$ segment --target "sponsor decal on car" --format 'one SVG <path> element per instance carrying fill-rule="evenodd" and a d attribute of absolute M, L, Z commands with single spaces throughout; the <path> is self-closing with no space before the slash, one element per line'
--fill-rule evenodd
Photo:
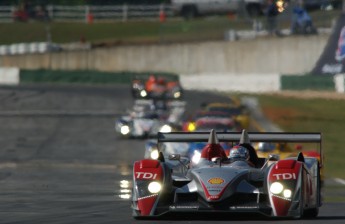
<path fill-rule="evenodd" d="M 194 205 L 196 206 L 191 205 L 193 206 L 176 205 L 178 206 L 171 205 L 173 206 L 169 206 L 169 208 L 173 210 L 178 209 L 199 209 L 199 206 Z"/>
<path fill-rule="evenodd" d="M 212 178 L 208 180 L 208 183 L 213 184 L 219 185 L 220 184 L 224 183 L 224 179 L 217 177 L 216 178 Z"/>
<path fill-rule="evenodd" d="M 230 210 L 245 209 L 259 209 L 259 207 L 257 206 L 230 206 L 229 208 Z"/>
<path fill-rule="evenodd" d="M 135 174 L 137 179 L 156 179 L 157 175 L 157 174 L 152 173 L 148 172 L 136 172 Z"/>
<path fill-rule="evenodd" d="M 294 173 L 282 173 L 278 174 L 273 174 L 274 177 L 278 180 L 287 180 L 296 179 L 296 174 Z"/>

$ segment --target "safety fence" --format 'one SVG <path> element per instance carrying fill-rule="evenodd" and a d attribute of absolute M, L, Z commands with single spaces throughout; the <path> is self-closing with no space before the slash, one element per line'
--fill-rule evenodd
<path fill-rule="evenodd" d="M 14 6 L 0 6 L 0 21 L 3 22 L 9 22 L 14 21 L 13 19 L 13 15 L 16 9 Z"/>
<path fill-rule="evenodd" d="M 37 9 L 40 11 L 27 12 L 20 10 L 13 6 L 0 6 L 0 21 L 26 21 L 32 19 L 54 21 L 70 21 L 91 23 L 95 20 L 100 21 L 125 21 L 135 19 L 144 19 L 163 20 L 167 17 L 172 17 L 173 13 L 171 5 L 167 4 L 153 5 L 129 5 L 126 4 L 122 5 L 93 6 L 87 5 L 74 6 L 62 5 L 49 5 L 44 8 Z"/>
<path fill-rule="evenodd" d="M 60 51 L 61 47 L 57 44 L 45 42 L 34 42 L 32 43 L 22 43 L 7 45 L 0 45 L 0 56 L 5 55 L 30 54 L 45 53 L 49 52 L 53 52 Z"/>

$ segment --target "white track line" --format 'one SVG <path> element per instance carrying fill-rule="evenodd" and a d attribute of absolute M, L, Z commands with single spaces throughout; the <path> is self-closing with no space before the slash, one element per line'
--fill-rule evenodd
<path fill-rule="evenodd" d="M 345 180 L 340 178 L 335 178 L 334 180 L 338 183 L 344 185 L 345 185 Z"/>

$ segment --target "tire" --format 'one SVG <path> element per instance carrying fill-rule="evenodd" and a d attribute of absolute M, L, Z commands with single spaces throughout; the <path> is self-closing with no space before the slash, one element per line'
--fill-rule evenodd
<path fill-rule="evenodd" d="M 316 208 L 309 209 L 304 211 L 303 218 L 308 219 L 313 219 L 317 217 L 319 212 L 319 208 L 318 207 Z"/>
<path fill-rule="evenodd" d="M 301 188 L 300 195 L 301 193 L 300 198 L 300 213 L 298 218 L 301 219 L 304 217 L 304 210 L 305 212 L 304 208 L 305 204 L 304 199 L 304 191 L 305 191 L 304 187 L 304 183 L 303 170 L 302 172 L 302 178 L 301 182 L 303 186 Z"/>
<path fill-rule="evenodd" d="M 198 12 L 197 11 L 196 7 L 193 5 L 186 5 L 188 6 L 183 6 L 182 11 L 181 9 L 181 14 L 184 18 L 185 20 L 189 20 L 194 18 L 196 17 Z"/>
<path fill-rule="evenodd" d="M 131 191 L 132 197 L 132 201 L 131 199 L 132 207 L 132 217 L 137 220 L 139 220 L 143 219 L 143 218 L 138 211 L 134 209 L 135 204 L 136 204 L 134 196 L 134 190 L 133 187 Z"/>
<path fill-rule="evenodd" d="M 303 218 L 309 219 L 313 219 L 317 217 L 319 212 L 319 207 L 318 207 L 321 203 L 321 195 L 319 194 L 318 196 L 316 208 L 314 208 L 308 209 L 304 211 Z M 321 192 L 321 185 L 320 172 L 320 168 L 317 169 L 317 174 L 318 182 L 317 191 Z M 318 166 L 319 168 L 319 165 Z"/>
<path fill-rule="evenodd" d="M 137 91 L 133 90 L 132 91 L 132 97 L 136 99 L 139 98 L 139 93 Z"/>

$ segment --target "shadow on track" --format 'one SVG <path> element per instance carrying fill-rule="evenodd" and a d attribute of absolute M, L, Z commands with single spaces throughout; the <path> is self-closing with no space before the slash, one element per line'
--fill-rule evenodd
<path fill-rule="evenodd" d="M 199 214 L 191 213 L 171 213 L 160 216 L 147 218 L 145 217 L 140 217 L 136 219 L 141 220 L 151 220 L 180 221 L 233 221 L 240 221 L 265 220 L 271 220 L 270 218 L 256 213 L 254 214 L 247 214 L 217 213 L 197 213 Z"/>
<path fill-rule="evenodd" d="M 319 220 L 323 220 L 327 221 L 325 220 L 331 220 L 329 221 L 334 220 L 344 220 L 344 224 L 345 222 L 345 216 L 320 216 L 315 219 Z"/>
<path fill-rule="evenodd" d="M 189 213 L 177 214 L 171 213 L 167 214 L 157 217 L 149 217 L 151 218 L 141 217 L 137 220 L 154 220 L 177 221 L 232 221 L 266 221 L 281 220 L 279 221 L 288 220 L 316 220 L 314 221 L 321 220 L 325 221 L 340 220 L 345 220 L 345 216 L 320 216 L 313 219 L 301 218 L 303 219 L 285 218 L 280 218 L 268 217 L 255 213 L 238 214 L 218 213 L 200 213 L 202 214 Z"/>

